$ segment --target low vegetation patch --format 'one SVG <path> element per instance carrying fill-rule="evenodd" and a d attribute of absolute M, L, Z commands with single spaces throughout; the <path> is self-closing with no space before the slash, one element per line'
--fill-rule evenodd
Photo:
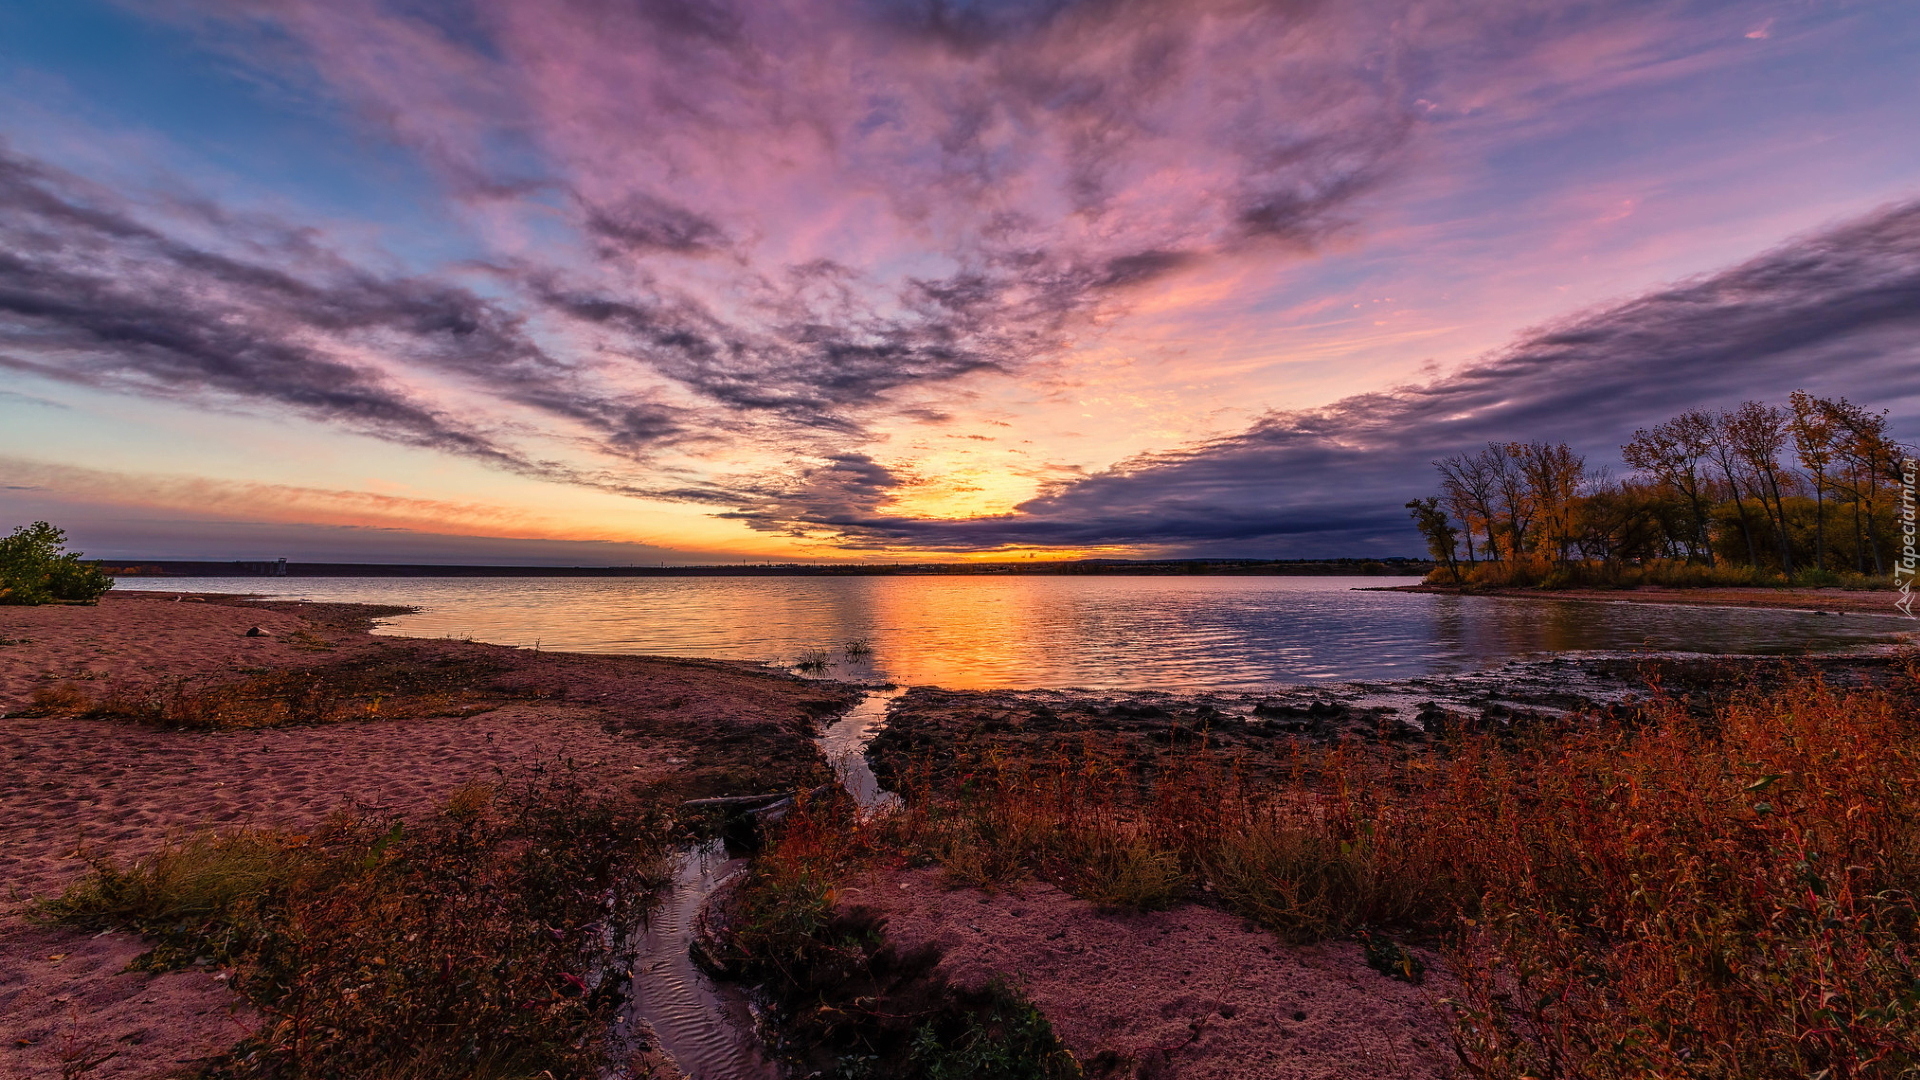
<path fill-rule="evenodd" d="M 383 646 L 372 654 L 330 664 L 296 669 L 259 671 L 241 679 L 187 678 L 155 686 L 110 688 L 94 693 L 70 683 L 40 688 L 31 699 L 38 714 L 124 719 L 166 729 L 220 731 L 377 719 L 399 719 L 469 715 L 496 707 L 509 695 L 492 685 L 507 666 L 485 656 L 435 656 L 396 646 Z"/>
<path fill-rule="evenodd" d="M 1452 1001 L 1458 1054 L 1471 1075 L 1490 1078 L 1771 1077 L 1907 1077 L 1920 1068 L 1920 716 L 1912 670 L 1889 686 L 1837 689 L 1811 677 L 1734 693 L 1707 710 L 1668 702 L 1631 716 L 1593 717 L 1568 727 L 1445 733 L 1428 753 L 1398 756 L 1351 744 L 1301 752 L 1289 779 L 1248 783 L 1233 762 L 1202 746 L 1185 751 L 1144 785 L 1131 769 L 1103 764 L 1097 745 L 1059 761 L 988 762 L 968 774 L 911 786 L 908 810 L 869 826 L 861 843 L 894 856 L 935 861 L 962 884 L 1045 878 L 1099 904 L 1148 909 L 1196 899 L 1240 914 L 1293 941 L 1354 936 L 1384 975 L 1419 980 L 1420 961 L 1399 943 L 1412 939 L 1441 947 L 1460 986 Z"/>
<path fill-rule="evenodd" d="M 871 910 L 836 905 L 834 884 L 883 852 L 884 836 L 858 828 L 844 799 L 805 806 L 755 860 L 751 876 L 735 896 L 722 939 L 705 957 L 722 975 L 755 983 L 768 1001 L 779 1038 L 774 1051 L 797 1075 L 898 1080 L 1065 1080 L 1082 1076 L 1078 1063 L 1058 1041 L 1045 1017 L 1012 987 L 998 982 L 977 990 L 953 986 L 935 972 L 939 957 L 931 948 L 902 954 L 886 942 L 880 919 Z"/>
<path fill-rule="evenodd" d="M 427 821 L 343 813 L 309 835 L 242 830 L 188 839 L 128 865 L 105 863 L 61 897 L 38 906 L 37 917 L 68 926 L 139 930 L 155 944 L 135 965 L 154 971 L 206 962 L 232 967 L 235 985 L 266 1018 L 257 1036 L 208 1066 L 206 1076 L 239 1078 L 594 1077 L 604 1058 L 603 1037 L 626 990 L 614 952 L 666 879 L 668 819 L 648 800 L 589 790 L 570 766 L 558 766 L 497 787 L 464 789 Z"/>
<path fill-rule="evenodd" d="M 1713 565 L 1676 559 L 1651 559 L 1631 564 L 1598 560 L 1559 561 L 1530 557 L 1517 560 L 1488 561 L 1434 569 L 1425 579 L 1429 585 L 1462 587 L 1468 589 L 1532 588 L 1545 589 L 1625 589 L 1645 586 L 1671 588 L 1840 588 L 1852 590 L 1891 590 L 1891 577 L 1803 567 L 1790 576 L 1770 568 L 1724 563 Z"/>
<path fill-rule="evenodd" d="M 832 666 L 831 653 L 825 649 L 810 649 L 802 652 L 795 658 L 791 665 L 794 670 L 814 675 L 822 674 Z"/>

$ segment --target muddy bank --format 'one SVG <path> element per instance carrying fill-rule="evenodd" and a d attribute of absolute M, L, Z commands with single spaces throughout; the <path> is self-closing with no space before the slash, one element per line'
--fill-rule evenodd
<path fill-rule="evenodd" d="M 81 877 L 95 858 L 138 859 L 172 838 L 218 825 L 306 829 L 343 804 L 406 815 L 424 812 L 470 781 L 487 782 L 560 759 L 572 760 L 591 784 L 658 790 L 671 799 L 820 784 L 831 779 L 812 742 L 820 718 L 844 709 L 857 694 L 728 662 L 546 654 L 467 642 L 400 639 L 365 633 L 378 608 L 111 593 L 100 605 L 0 609 L 0 903 L 0 1076 L 56 1076 L 86 1061 L 94 1077 L 148 1076 L 230 1047 L 250 1031 L 251 1014 L 216 972 L 128 973 L 125 962 L 146 948 L 133 934 L 96 936 L 28 925 L 21 915 L 31 898 L 52 896 Z M 226 709 L 282 720 L 285 704 L 320 721 L 227 730 L 174 730 L 134 720 L 204 719 Z"/>
<path fill-rule="evenodd" d="M 1874 653 L 1789 659 L 1666 654 L 1600 654 L 1515 662 L 1478 672 L 1379 682 L 1352 682 L 1286 687 L 1264 692 L 1048 691 L 959 691 L 914 687 L 895 702 L 887 725 L 868 749 L 874 771 L 888 787 L 943 782 L 992 758 L 1002 762 L 1076 760 L 1096 746 L 1099 753 L 1146 770 L 1153 761 L 1204 745 L 1235 764 L 1250 781 L 1279 782 L 1295 767 L 1297 750 L 1338 742 L 1358 743 L 1394 756 L 1417 753 L 1446 731 L 1515 731 L 1576 722 L 1583 714 L 1629 714 L 1667 696 L 1699 710 L 1743 687 L 1764 686 L 1799 674 L 1815 674 L 1838 686 L 1890 684 L 1906 663 L 1905 652 L 1888 650 Z"/>
<path fill-rule="evenodd" d="M 1424 585 L 1373 587 L 1367 591 L 1417 592 L 1526 599 L 1783 609 L 1817 612 L 1881 615 L 1911 622 L 1894 605 L 1900 594 L 1894 590 L 1850 590 L 1835 588 L 1776 588 L 1639 586 L 1619 589 L 1580 588 L 1576 589 L 1464 588 L 1456 586 Z M 1920 621 L 1911 628 L 1920 632 Z"/>

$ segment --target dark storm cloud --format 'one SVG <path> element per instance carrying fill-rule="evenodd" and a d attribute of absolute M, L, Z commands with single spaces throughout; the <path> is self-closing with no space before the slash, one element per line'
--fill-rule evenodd
<path fill-rule="evenodd" d="M 1920 204 L 1908 204 L 1787 244 L 1730 270 L 1653 292 L 1620 306 L 1580 315 L 1529 334 L 1512 346 L 1431 383 L 1348 398 L 1323 409 L 1272 414 L 1245 432 L 1176 452 L 1145 456 L 1025 503 L 1011 515 L 952 523 L 848 516 L 843 505 L 813 520 L 845 530 L 854 543 L 914 543 L 936 548 L 989 549 L 1005 545 L 1148 545 L 1191 554 L 1336 554 L 1366 549 L 1418 553 L 1400 504 L 1435 487 L 1431 460 L 1499 439 L 1570 441 L 1597 465 L 1617 460 L 1617 448 L 1635 430 L 1690 408 L 1783 397 L 1797 387 L 1877 405 L 1920 399 Z M 1896 418 L 1896 430 L 1915 435 L 1912 420 Z"/>
<path fill-rule="evenodd" d="M 268 400 L 399 441 L 512 464 L 512 455 L 362 370 L 295 341 L 288 312 L 299 309 L 303 325 L 334 330 L 352 321 L 426 334 L 471 335 L 479 329 L 471 311 L 435 303 L 433 297 L 380 293 L 370 309 L 364 288 L 322 293 L 279 272 L 181 245 L 113 209 L 89 204 L 60 187 L 72 180 L 14 155 L 0 156 L 0 350 L 0 365 L 71 382 L 177 396 L 208 392 Z M 254 313 L 226 298 L 243 293 L 269 296 L 274 325 L 262 326 Z"/>

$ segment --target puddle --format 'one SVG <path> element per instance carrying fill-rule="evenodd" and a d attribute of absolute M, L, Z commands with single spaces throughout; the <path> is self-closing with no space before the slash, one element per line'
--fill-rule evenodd
<path fill-rule="evenodd" d="M 778 1080 L 781 1071 L 764 1054 L 745 995 L 731 986 L 719 986 L 693 962 L 690 953 L 700 912 L 708 899 L 746 869 L 746 859 L 729 858 L 721 841 L 716 840 L 676 855 L 674 878 L 635 946 L 631 1000 L 616 1030 L 616 1044 L 632 1045 L 639 1037 L 637 1020 L 650 1025 L 661 1048 L 691 1080 Z M 897 807 L 900 797 L 880 787 L 865 757 L 866 746 L 885 725 L 887 709 L 902 690 L 874 691 L 819 736 L 817 744 L 864 816 Z"/>

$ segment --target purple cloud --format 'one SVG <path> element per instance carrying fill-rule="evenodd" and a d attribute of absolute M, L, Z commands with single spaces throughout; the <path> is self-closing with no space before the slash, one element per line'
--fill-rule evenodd
<path fill-rule="evenodd" d="M 1278 0 L 1048 0 L 1036 3 L 778 0 L 484 0 L 435 6 L 373 0 L 281 0 L 262 6 L 182 2 L 198 32 L 283 89 L 348 102 L 371 127 L 433 168 L 472 234 L 473 260 L 408 274 L 343 246 L 324 229 L 109 191 L 13 151 L 0 158 L 0 366 L 35 376 L 207 406 L 278 410 L 556 482 L 711 505 L 766 531 L 965 549 L 1013 544 L 1146 544 L 1182 550 L 1390 532 L 1402 488 L 1419 484 L 1425 458 L 1491 434 L 1523 436 L 1550 424 L 1598 445 L 1671 401 L 1750 393 L 1823 356 L 1855 373 L 1880 371 L 1895 348 L 1875 334 L 1906 326 L 1909 212 L 1788 248 L 1722 276 L 1568 322 L 1432 385 L 1352 398 L 1318 412 L 1275 414 L 1232 438 L 1138 459 L 1054 489 L 1005 518 L 943 523 L 888 516 L 888 500 L 912 479 L 876 445 L 888 426 L 952 415 L 993 378 L 1036 387 L 1155 287 L 1221 262 L 1271 266 L 1355 233 L 1374 196 L 1422 164 L 1438 125 L 1472 115 L 1485 128 L 1526 126 L 1553 100 L 1720 65 L 1747 41 L 1751 4 L 1479 2 L 1312 4 Z"/>
<path fill-rule="evenodd" d="M 1911 203 L 1787 243 L 1737 267 L 1648 293 L 1627 303 L 1577 315 L 1527 334 L 1512 345 L 1432 382 L 1350 397 L 1323 409 L 1271 414 L 1244 432 L 1177 451 L 1145 456 L 1059 487 L 1006 515 L 962 521 L 919 521 L 850 512 L 844 501 L 830 502 L 823 514 L 780 507 L 792 519 L 842 531 L 851 544 L 910 544 L 959 551 L 1030 545 L 1138 545 L 1187 554 L 1343 554 L 1360 550 L 1419 553 L 1400 505 L 1434 487 L 1431 460 L 1494 440 L 1568 440 L 1598 464 L 1617 460 L 1618 447 L 1634 431 L 1690 407 L 1728 405 L 1751 398 L 1778 399 L 1799 388 L 1886 405 L 1920 398 L 1920 205 Z"/>

